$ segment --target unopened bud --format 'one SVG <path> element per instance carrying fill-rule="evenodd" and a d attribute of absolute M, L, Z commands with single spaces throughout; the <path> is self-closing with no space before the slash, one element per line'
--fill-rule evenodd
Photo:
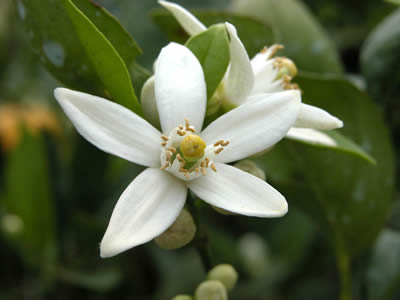
<path fill-rule="evenodd" d="M 1 225 L 2 229 L 6 234 L 13 235 L 19 234 L 23 229 L 24 225 L 23 221 L 19 216 L 11 214 L 9 214 L 2 217 L 1 221 Z"/>
<path fill-rule="evenodd" d="M 297 75 L 297 68 L 294 62 L 288 58 L 286 57 L 276 57 L 275 60 L 275 65 L 278 69 L 279 71 L 276 79 L 280 79 L 286 76 L 290 76 L 288 77 L 293 78 Z"/>
<path fill-rule="evenodd" d="M 232 290 L 234 286 L 235 286 L 238 279 L 238 274 L 234 268 L 231 265 L 227 264 L 221 264 L 214 267 L 214 268 L 209 271 L 207 278 L 209 280 L 215 280 L 219 281 L 224 285 L 227 290 L 228 291 Z"/>
<path fill-rule="evenodd" d="M 188 295 L 179 295 L 175 296 L 172 300 L 193 300 L 193 297 L 192 297 Z"/>
<path fill-rule="evenodd" d="M 243 259 L 245 267 L 250 274 L 254 277 L 261 277 L 268 270 L 269 258 L 269 251 L 268 246 L 264 240 L 257 234 L 253 233 L 247 233 L 240 238 L 239 243 L 239 250 Z"/>
<path fill-rule="evenodd" d="M 159 115 L 156 103 L 155 92 L 155 76 L 151 76 L 145 83 L 142 88 L 140 99 L 141 99 L 141 104 L 144 116 L 151 124 L 157 128 L 160 128 L 160 122 Z"/>
<path fill-rule="evenodd" d="M 257 166 L 253 161 L 247 160 L 243 160 L 233 165 L 235 166 L 235 167 L 240 169 L 241 170 L 253 175 L 265 181 L 266 180 L 266 176 L 263 170 L 257 167 Z"/>
<path fill-rule="evenodd" d="M 195 299 L 198 300 L 226 300 L 228 299 L 227 292 L 225 287 L 220 281 L 214 280 L 207 280 L 199 285 L 196 290 L 195 293 Z"/>
<path fill-rule="evenodd" d="M 155 239 L 156 244 L 161 248 L 166 249 L 175 249 L 180 248 L 184 246 L 190 242 L 194 238 L 196 231 L 196 226 L 192 217 L 190 213 L 185 209 L 183 209 L 178 217 L 174 223 L 163 233 Z"/>

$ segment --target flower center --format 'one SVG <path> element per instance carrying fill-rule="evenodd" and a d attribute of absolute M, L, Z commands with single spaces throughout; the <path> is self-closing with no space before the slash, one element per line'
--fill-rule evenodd
<path fill-rule="evenodd" d="M 216 167 L 213 161 L 216 155 L 222 152 L 229 143 L 228 141 L 221 140 L 208 146 L 199 135 L 193 134 L 197 132 L 194 127 L 190 125 L 189 121 L 185 118 L 185 125 L 180 125 L 173 129 L 169 136 L 162 135 L 161 152 L 161 170 L 166 170 L 182 180 L 191 180 L 197 177 L 206 175 L 208 167 L 215 172 L 217 171 Z"/>

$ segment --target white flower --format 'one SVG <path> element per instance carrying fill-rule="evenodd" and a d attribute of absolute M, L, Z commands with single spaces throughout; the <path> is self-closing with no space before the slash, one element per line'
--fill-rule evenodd
<path fill-rule="evenodd" d="M 201 65 L 191 51 L 180 45 L 172 43 L 162 50 L 158 58 L 154 82 L 156 102 L 164 135 L 143 119 L 129 110 L 113 102 L 94 96 L 62 88 L 55 89 L 55 96 L 62 107 L 80 134 L 93 144 L 104 151 L 149 168 L 138 175 L 122 194 L 116 205 L 100 248 L 102 257 L 112 256 L 138 245 L 148 242 L 162 233 L 174 222 L 185 204 L 188 188 L 200 198 L 212 205 L 240 214 L 259 217 L 275 217 L 284 215 L 287 211 L 287 204 L 285 198 L 266 182 L 225 163 L 242 159 L 273 145 L 280 140 L 294 123 L 300 107 L 300 94 L 296 91 L 288 91 L 257 98 L 229 112 L 213 122 L 201 132 L 206 106 L 206 86 Z"/>
<path fill-rule="evenodd" d="M 254 95 L 283 91 L 286 88 L 293 86 L 288 81 L 288 77 L 279 78 L 279 70 L 280 58 L 273 58 L 274 53 L 278 50 L 279 46 L 274 46 L 264 49 L 251 60 L 249 58 L 245 48 L 239 38 L 233 25 L 226 23 L 226 27 L 230 36 L 231 63 L 217 92 L 219 97 L 224 101 L 236 105 L 240 105 L 252 100 Z M 342 127 L 343 122 L 320 108 L 302 103 L 299 114 L 293 128 L 291 128 L 286 137 L 297 140 L 330 146 L 335 146 L 336 142 L 331 137 L 317 130 L 329 130 Z M 192 36 L 206 30 L 205 26 L 187 10 L 177 4 L 166 1 L 159 1 L 159 3 L 171 12 L 186 32 Z"/>

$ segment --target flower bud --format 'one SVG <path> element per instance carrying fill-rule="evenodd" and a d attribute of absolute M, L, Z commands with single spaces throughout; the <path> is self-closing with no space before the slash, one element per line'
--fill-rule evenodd
<path fill-rule="evenodd" d="M 227 264 L 221 264 L 214 267 L 214 268 L 209 271 L 207 278 L 209 280 L 215 280 L 219 281 L 224 285 L 227 290 L 228 291 L 232 290 L 234 286 L 235 286 L 238 279 L 238 274 L 234 268 L 231 265 Z"/>
<path fill-rule="evenodd" d="M 1 227 L 3 231 L 7 234 L 12 235 L 14 236 L 18 234 L 23 230 L 24 224 L 23 220 L 18 216 L 13 214 L 10 214 L 3 216 L 1 220 Z"/>
<path fill-rule="evenodd" d="M 195 293 L 195 299 L 198 300 L 226 300 L 228 299 L 227 292 L 225 287 L 220 281 L 214 280 L 207 280 L 199 285 L 196 290 Z"/>
<path fill-rule="evenodd" d="M 265 181 L 266 180 L 266 176 L 263 170 L 257 167 L 257 165 L 253 162 L 249 160 L 243 160 L 233 165 L 237 168 L 241 169 L 241 170 L 253 175 Z"/>
<path fill-rule="evenodd" d="M 163 233 L 155 239 L 156 244 L 161 248 L 166 249 L 177 249 L 182 247 L 189 243 L 194 237 L 196 232 L 196 226 L 192 217 L 190 213 L 184 208 L 174 223 Z"/>
<path fill-rule="evenodd" d="M 172 300 L 193 300 L 193 297 L 189 295 L 179 295 L 175 296 Z"/>
<path fill-rule="evenodd" d="M 247 233 L 240 238 L 239 243 L 239 250 L 243 259 L 245 268 L 247 269 L 248 273 L 254 277 L 261 277 L 268 270 L 269 258 L 269 251 L 268 246 L 264 240 L 257 234 L 253 233 Z"/>
<path fill-rule="evenodd" d="M 140 96 L 143 113 L 146 120 L 150 122 L 151 124 L 157 128 L 161 128 L 160 123 L 159 115 L 156 103 L 155 90 L 155 76 L 151 76 L 145 83 L 142 88 L 141 94 Z"/>

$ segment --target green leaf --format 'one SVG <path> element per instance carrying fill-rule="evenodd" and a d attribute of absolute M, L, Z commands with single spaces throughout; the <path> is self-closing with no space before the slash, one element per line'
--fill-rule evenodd
<path fill-rule="evenodd" d="M 150 75 L 148 71 L 140 66 L 136 62 L 136 58 L 142 54 L 142 50 L 124 27 L 119 22 L 117 19 L 101 6 L 91 1 L 85 0 L 73 0 L 73 2 L 94 24 L 104 35 L 114 47 L 125 63 L 131 75 L 135 91 L 139 94 L 144 83 Z"/>
<path fill-rule="evenodd" d="M 134 92 L 129 73 L 124 62 L 113 46 L 92 22 L 73 4 L 71 0 L 62 0 L 65 8 L 74 26 L 79 39 L 100 79 L 110 96 L 118 103 L 133 110 L 133 111 L 141 115 L 141 108 Z"/>
<path fill-rule="evenodd" d="M 354 156 L 340 152 L 316 147 L 311 147 L 285 140 L 277 145 L 262 158 L 258 158 L 257 162 L 264 166 L 268 179 L 277 186 L 282 193 L 286 196 L 290 205 L 298 205 L 317 222 L 329 237 L 340 256 L 354 256 L 371 245 L 386 221 L 393 195 L 394 175 L 394 159 L 390 139 L 379 108 L 361 91 L 345 78 L 334 76 L 309 75 L 301 74 L 298 79 L 301 88 L 304 92 L 304 101 L 322 108 L 343 120 L 344 126 L 340 131 L 361 146 L 363 150 L 371 154 L 376 160 L 376 166 Z"/>
<path fill-rule="evenodd" d="M 90 20 L 69 0 L 56 1 L 46 0 L 42 1 L 36 0 L 18 0 L 14 2 L 18 9 L 20 18 L 23 22 L 34 53 L 38 56 L 45 67 L 59 80 L 70 88 L 108 98 L 112 97 L 114 101 L 139 111 L 138 104 L 127 67 L 122 59 L 131 59 L 138 53 L 134 42 L 129 42 L 123 52 L 123 58 L 115 50 L 122 51 L 122 43 L 114 47 Z M 112 25 L 115 20 L 111 20 L 109 16 L 96 10 L 97 16 L 96 23 L 110 28 L 107 34 L 116 38 L 112 41 L 128 41 L 125 32 L 116 33 L 118 25 Z M 128 57 L 126 55 L 130 48 L 135 53 Z M 100 22 L 98 18 L 109 18 Z M 89 5 L 86 10 L 89 11 Z"/>
<path fill-rule="evenodd" d="M 382 22 L 370 35 L 363 45 L 361 52 L 361 62 L 362 72 L 367 81 L 367 86 L 369 91 L 380 103 L 384 103 L 390 101 L 393 105 L 397 105 L 399 99 L 400 67 L 400 7 Z"/>
<path fill-rule="evenodd" d="M 5 189 L 4 206 L 8 215 L 15 216 L 14 220 L 20 220 L 20 231 L 15 232 L 12 237 L 16 242 L 22 256 L 26 262 L 35 265 L 41 264 L 51 259 L 55 245 L 55 226 L 53 202 L 49 177 L 49 167 L 44 146 L 44 142 L 41 136 L 35 136 L 25 133 L 21 142 L 18 147 L 9 154 L 5 171 Z"/>
<path fill-rule="evenodd" d="M 400 289 L 400 233 L 389 229 L 387 229 L 380 234 L 372 251 L 372 255 L 371 260 L 368 266 L 367 275 L 367 285 L 366 283 L 368 300 L 388 300 L 393 299 L 396 294 L 397 296 Z"/>
<path fill-rule="evenodd" d="M 302 2 L 295 0 L 282 0 L 278 1 L 274 0 L 234 0 L 232 7 L 235 12 L 254 17 L 263 22 L 267 22 L 273 26 L 278 32 L 276 42 L 284 45 L 285 49 L 280 53 L 294 60 L 298 67 L 303 70 L 322 73 L 341 73 L 343 69 L 335 46 L 326 33 Z"/>
<path fill-rule="evenodd" d="M 208 100 L 214 94 L 225 73 L 230 61 L 230 52 L 228 36 L 224 25 L 221 24 L 212 26 L 205 31 L 189 39 L 186 45 L 196 56 L 202 66 L 204 72 L 207 89 L 207 94 Z"/>
<path fill-rule="evenodd" d="M 332 145 L 315 143 L 311 141 L 307 141 L 303 139 L 292 139 L 298 142 L 310 145 L 316 147 L 326 148 L 351 154 L 359 157 L 359 158 L 367 160 L 371 164 L 375 165 L 376 163 L 375 159 L 360 147 L 351 140 L 340 133 L 340 130 L 330 131 L 323 131 L 314 129 L 315 132 L 326 138 L 331 140 Z"/>
<path fill-rule="evenodd" d="M 395 5 L 400 5 L 400 0 L 385 0 L 386 2 L 391 3 Z"/>
<path fill-rule="evenodd" d="M 236 27 L 238 34 L 245 46 L 250 56 L 253 56 L 267 45 L 272 44 L 275 39 L 275 33 L 273 29 L 269 24 L 261 22 L 251 17 L 233 13 L 210 11 L 197 11 L 199 10 L 193 12 L 196 17 L 207 26 L 210 26 L 214 24 L 228 22 L 232 24 Z M 183 44 L 188 38 L 188 36 L 180 26 L 173 16 L 163 10 L 155 10 L 155 11 L 152 15 L 154 21 L 162 31 L 167 33 L 169 39 Z"/>

